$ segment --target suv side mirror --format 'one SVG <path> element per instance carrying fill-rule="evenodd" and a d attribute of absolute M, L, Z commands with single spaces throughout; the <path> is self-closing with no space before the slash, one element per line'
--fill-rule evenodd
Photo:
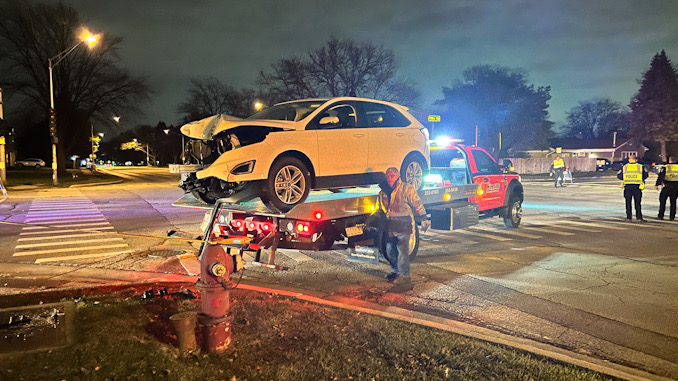
<path fill-rule="evenodd" d="M 324 117 L 319 121 L 319 125 L 321 126 L 334 125 L 338 125 L 339 123 L 340 122 L 338 117 L 336 116 L 326 116 L 328 117 Z"/>

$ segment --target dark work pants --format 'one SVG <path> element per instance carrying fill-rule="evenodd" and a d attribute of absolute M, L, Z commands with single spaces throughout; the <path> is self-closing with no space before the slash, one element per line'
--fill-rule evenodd
<path fill-rule="evenodd" d="M 626 184 L 624 187 L 624 195 L 626 202 L 626 215 L 627 219 L 632 219 L 632 198 L 635 206 L 636 216 L 638 220 L 644 219 L 643 218 L 641 210 L 641 205 L 642 191 L 639 184 Z"/>
<path fill-rule="evenodd" d="M 560 169 L 554 169 L 554 178 L 555 176 L 554 183 L 554 187 L 556 187 L 558 186 L 559 178 L 560 180 L 560 185 L 563 186 L 564 176 L 564 169 L 562 168 L 558 168 Z"/>
<path fill-rule="evenodd" d="M 678 186 L 664 186 L 661 191 L 659 197 L 660 203 L 658 213 L 658 218 L 663 218 L 665 212 L 667 198 L 670 202 L 669 220 L 674 220 L 676 213 L 676 203 L 678 196 Z"/>

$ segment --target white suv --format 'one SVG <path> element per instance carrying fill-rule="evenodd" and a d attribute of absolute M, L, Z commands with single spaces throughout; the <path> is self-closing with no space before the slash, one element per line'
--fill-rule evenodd
<path fill-rule="evenodd" d="M 186 147 L 186 161 L 179 169 L 182 174 L 181 188 L 206 202 L 212 203 L 218 198 L 228 198 L 232 203 L 258 197 L 269 206 L 285 212 L 305 200 L 310 190 L 327 189 L 334 190 L 347 187 L 375 184 L 383 180 L 387 167 L 401 168 L 402 178 L 419 188 L 429 163 L 428 132 L 417 120 L 408 113 L 406 107 L 383 101 L 349 97 L 327 99 L 310 99 L 281 103 L 263 110 L 245 119 L 240 119 L 224 115 L 218 115 L 184 125 L 180 131 L 190 139 Z"/>

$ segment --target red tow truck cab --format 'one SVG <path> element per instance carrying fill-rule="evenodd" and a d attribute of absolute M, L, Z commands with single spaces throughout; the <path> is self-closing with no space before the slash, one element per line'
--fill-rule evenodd
<path fill-rule="evenodd" d="M 522 215 L 522 204 L 524 197 L 523 189 L 519 174 L 513 171 L 510 163 L 501 165 L 484 149 L 479 147 L 456 144 L 451 140 L 440 140 L 431 141 L 431 166 L 429 174 L 425 179 L 425 183 L 444 186 L 475 183 L 480 185 L 479 195 L 469 198 L 469 202 L 477 204 L 479 213 L 481 217 L 501 216 L 507 227 L 514 228 L 519 225 Z"/>

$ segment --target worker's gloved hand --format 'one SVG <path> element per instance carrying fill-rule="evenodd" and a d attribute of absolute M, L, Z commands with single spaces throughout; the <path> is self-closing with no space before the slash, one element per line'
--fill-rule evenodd
<path fill-rule="evenodd" d="M 553 175 L 552 171 L 550 174 L 549 172 L 549 176 L 552 177 Z"/>
<path fill-rule="evenodd" d="M 431 227 L 431 223 L 430 220 L 425 220 L 421 222 L 421 229 L 424 233 L 425 232 Z"/>

